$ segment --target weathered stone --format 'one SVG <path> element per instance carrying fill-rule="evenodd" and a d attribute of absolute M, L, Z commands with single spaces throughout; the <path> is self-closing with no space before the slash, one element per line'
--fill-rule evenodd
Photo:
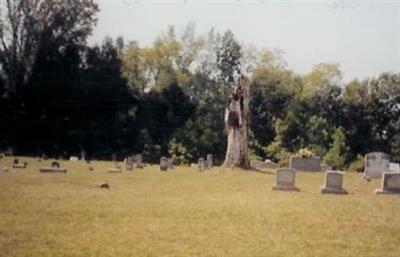
<path fill-rule="evenodd" d="M 204 171 L 205 169 L 205 162 L 204 158 L 199 158 L 198 163 L 198 170 L 200 171 Z"/>
<path fill-rule="evenodd" d="M 250 163 L 251 163 L 251 167 L 258 169 L 273 169 L 278 167 L 279 166 L 275 163 L 271 162 L 266 162 L 258 160 L 251 160 Z"/>
<path fill-rule="evenodd" d="M 400 164 L 398 163 L 389 163 L 389 171 L 392 172 L 400 172 Z"/>
<path fill-rule="evenodd" d="M 65 173 L 68 171 L 64 168 L 59 168 L 45 167 L 41 167 L 39 170 L 40 172 L 45 173 Z"/>
<path fill-rule="evenodd" d="M 394 172 L 384 172 L 382 176 L 382 180 L 381 189 L 379 189 L 375 190 L 375 193 L 378 194 L 400 194 L 400 173 Z"/>
<path fill-rule="evenodd" d="M 116 167 L 108 169 L 108 172 L 111 173 L 122 173 L 122 169 L 119 167 Z"/>
<path fill-rule="evenodd" d="M 291 169 L 283 168 L 285 169 L 281 169 L 277 170 L 276 175 L 276 183 L 273 187 L 273 190 L 295 191 L 299 191 L 299 190 L 295 185 L 295 170 Z"/>
<path fill-rule="evenodd" d="M 324 185 L 321 189 L 321 193 L 328 194 L 345 194 L 349 193 L 343 188 L 343 172 L 337 171 L 327 171 L 325 174 L 325 181 Z"/>
<path fill-rule="evenodd" d="M 142 156 L 141 154 L 137 154 L 134 156 L 134 160 L 136 164 L 137 169 L 138 168 L 143 169 L 144 165 L 143 163 Z"/>
<path fill-rule="evenodd" d="M 211 154 L 207 154 L 206 160 L 207 162 L 207 167 L 208 169 L 212 169 L 213 167 L 213 155 Z"/>
<path fill-rule="evenodd" d="M 304 158 L 296 156 L 292 156 L 290 159 L 290 168 L 300 171 L 313 171 L 318 172 L 322 171 L 320 158 L 318 157 Z"/>
<path fill-rule="evenodd" d="M 86 157 L 86 153 L 83 149 L 81 152 L 81 160 L 84 161 L 85 161 Z"/>
<path fill-rule="evenodd" d="M 168 158 L 164 157 L 163 156 L 160 160 L 160 170 L 163 171 L 167 171 L 168 169 Z"/>
<path fill-rule="evenodd" d="M 382 152 L 372 152 L 365 155 L 365 160 L 364 177 L 367 178 L 381 178 L 383 173 L 389 171 L 389 162 L 390 156 Z"/>
<path fill-rule="evenodd" d="M 131 157 L 127 157 L 125 161 L 125 167 L 127 171 L 132 171 L 134 166 L 133 158 Z"/>

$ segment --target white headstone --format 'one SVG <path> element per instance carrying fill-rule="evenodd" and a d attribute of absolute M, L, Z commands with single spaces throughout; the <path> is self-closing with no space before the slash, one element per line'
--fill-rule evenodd
<path fill-rule="evenodd" d="M 344 173 L 339 171 L 327 171 L 325 174 L 325 183 L 323 187 L 321 189 L 321 193 L 325 193 L 342 194 L 347 194 L 347 191 L 343 189 L 343 177 Z"/>
<path fill-rule="evenodd" d="M 78 157 L 74 156 L 71 156 L 69 160 L 72 161 L 78 161 Z"/>
<path fill-rule="evenodd" d="M 400 172 L 400 164 L 398 163 L 389 163 L 389 171 L 392 172 Z"/>
<path fill-rule="evenodd" d="M 274 185 L 273 190 L 277 190 L 294 191 L 299 191 L 299 190 L 295 185 L 295 170 L 288 168 L 283 168 L 285 169 L 281 169 L 277 170 L 276 175 L 276 185 Z"/>
<path fill-rule="evenodd" d="M 365 161 L 364 176 L 367 178 L 381 178 L 383 173 L 389 171 L 389 162 L 390 156 L 382 152 L 370 152 L 372 153 L 368 153 L 365 157 Z"/>

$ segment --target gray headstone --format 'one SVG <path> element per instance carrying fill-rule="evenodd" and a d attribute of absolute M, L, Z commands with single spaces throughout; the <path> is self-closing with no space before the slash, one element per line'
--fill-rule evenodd
<path fill-rule="evenodd" d="M 204 171 L 205 169 L 205 162 L 204 158 L 199 158 L 198 163 L 198 170 L 200 171 Z"/>
<path fill-rule="evenodd" d="M 133 159 L 132 157 L 128 157 L 126 158 L 125 167 L 127 171 L 132 171 L 133 169 L 134 161 L 133 163 Z"/>
<path fill-rule="evenodd" d="M 296 156 L 292 156 L 290 159 L 290 168 L 301 171 L 314 171 L 318 172 L 322 171 L 321 165 L 321 161 L 319 157 L 304 158 Z"/>
<path fill-rule="evenodd" d="M 213 156 L 212 154 L 208 154 L 207 157 L 207 167 L 208 169 L 212 169 L 213 167 Z"/>
<path fill-rule="evenodd" d="M 295 191 L 299 191 L 299 190 L 295 185 L 295 170 L 291 169 L 283 168 L 285 169 L 281 169 L 277 170 L 276 175 L 276 183 L 273 187 L 273 190 Z"/>
<path fill-rule="evenodd" d="M 396 173 L 388 172 L 384 172 L 382 176 L 382 180 L 381 189 L 378 189 L 374 192 L 377 194 L 400 194 L 400 173 L 394 172 Z"/>
<path fill-rule="evenodd" d="M 168 161 L 168 169 L 174 169 L 174 159 L 173 158 L 169 158 Z"/>
<path fill-rule="evenodd" d="M 85 161 L 86 157 L 86 155 L 85 151 L 82 150 L 81 153 L 81 160 L 84 161 Z"/>
<path fill-rule="evenodd" d="M 365 178 L 381 178 L 383 173 L 389 171 L 389 162 L 390 156 L 382 152 L 371 152 L 366 155 L 364 160 L 365 164 L 364 173 Z"/>
<path fill-rule="evenodd" d="M 389 163 L 389 171 L 392 172 L 400 172 L 400 164 L 398 163 Z"/>
<path fill-rule="evenodd" d="M 134 158 L 136 163 L 136 167 L 142 169 L 144 165 L 143 166 L 142 155 L 140 154 L 136 154 Z"/>
<path fill-rule="evenodd" d="M 168 169 L 168 158 L 164 157 L 161 157 L 160 162 L 160 170 L 163 171 L 167 171 Z"/>
<path fill-rule="evenodd" d="M 344 173 L 339 171 L 327 171 L 325 174 L 325 181 L 324 185 L 321 189 L 321 193 L 344 194 L 347 194 L 347 192 L 343 187 L 343 177 Z"/>

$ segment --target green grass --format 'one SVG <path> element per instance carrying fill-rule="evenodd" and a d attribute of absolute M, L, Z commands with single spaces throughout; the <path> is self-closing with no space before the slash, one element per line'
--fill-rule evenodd
<path fill-rule="evenodd" d="M 331 256 L 400 257 L 400 195 L 375 195 L 373 190 L 380 187 L 380 180 L 364 181 L 361 174 L 345 173 L 345 186 L 350 195 L 321 195 L 319 191 L 324 179 L 324 173 L 297 173 L 297 184 L 301 192 L 271 191 L 276 176 L 254 172 L 238 172 L 233 173 L 216 168 L 211 171 L 200 173 L 194 168 L 180 167 L 169 173 L 160 172 L 158 166 L 149 166 L 142 170 L 119 174 L 110 174 L 105 171 L 113 165 L 109 162 L 92 162 L 93 172 L 88 171 L 88 164 L 81 162 L 61 162 L 69 171 L 65 174 L 40 174 L 37 167 L 51 164 L 50 160 L 45 162 L 21 157 L 20 161 L 29 160 L 28 170 L 13 170 L 0 174 L 0 257 L 8 257 L 117 256 L 264 256 L 278 257 L 311 256 Z M 99 189 L 94 185 L 107 179 L 111 187 L 110 191 Z M 0 162 L 10 168 L 12 159 L 8 156 Z"/>

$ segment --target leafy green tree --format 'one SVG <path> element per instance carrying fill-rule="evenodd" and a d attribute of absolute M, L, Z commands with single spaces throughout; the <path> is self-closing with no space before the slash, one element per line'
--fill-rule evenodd
<path fill-rule="evenodd" d="M 334 133 L 333 133 L 332 137 L 333 143 L 332 141 L 331 147 L 327 153 L 324 157 L 324 161 L 329 165 L 335 168 L 341 168 L 345 165 L 346 159 L 346 151 L 347 153 L 346 144 L 346 140 L 345 135 L 342 128 L 340 127 L 336 128 Z"/>
<path fill-rule="evenodd" d="M 223 34 L 221 45 L 218 50 L 217 55 L 217 66 L 219 70 L 219 77 L 224 86 L 225 90 L 233 86 L 235 80 L 235 76 L 240 73 L 241 56 L 242 56 L 241 50 L 241 46 L 239 44 L 236 40 L 232 31 L 228 30 Z"/>
<path fill-rule="evenodd" d="M 64 51 L 66 45 L 74 44 L 83 46 L 85 44 L 87 36 L 92 32 L 92 28 L 96 21 L 96 14 L 98 11 L 98 5 L 92 0 L 55 0 L 51 1 L 41 0 L 34 1 L 16 0 L 7 0 L 0 4 L 0 65 L 3 72 L 3 78 L 9 91 L 16 94 L 29 80 L 32 74 L 38 53 L 50 41 L 58 46 L 59 51 Z"/>

